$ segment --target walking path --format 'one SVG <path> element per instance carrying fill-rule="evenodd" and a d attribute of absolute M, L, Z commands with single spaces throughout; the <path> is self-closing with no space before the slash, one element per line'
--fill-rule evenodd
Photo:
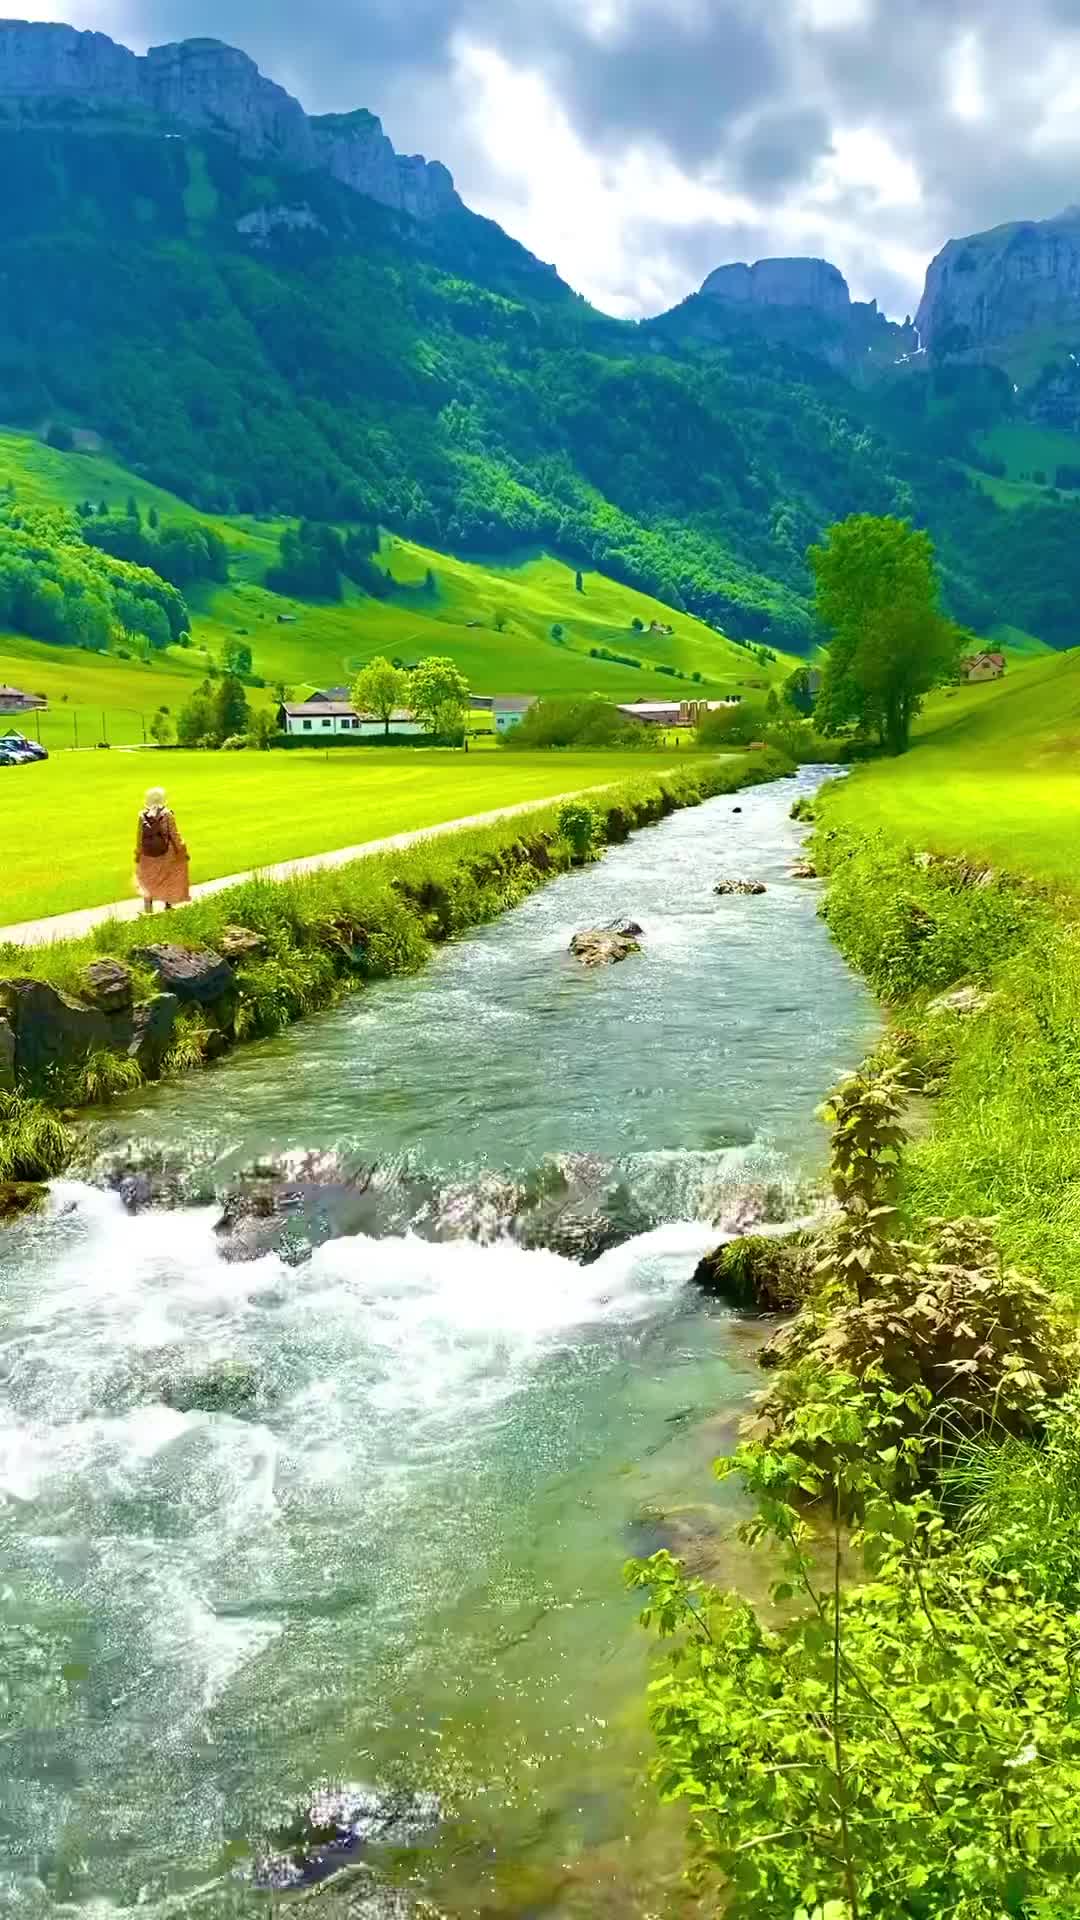
<path fill-rule="evenodd" d="M 511 817 L 539 811 L 581 794 L 603 791 L 617 782 L 604 782 L 585 788 L 531 800 L 340 849 L 277 863 L 255 870 L 223 876 L 192 887 L 192 900 L 199 900 L 255 878 L 281 880 L 342 865 L 374 855 L 404 849 L 425 840 L 463 829 L 486 826 Z M 143 911 L 143 902 L 137 897 L 116 903 L 0 927 L 0 942 L 30 946 L 83 937 L 96 927 L 110 921 L 136 919 Z"/>

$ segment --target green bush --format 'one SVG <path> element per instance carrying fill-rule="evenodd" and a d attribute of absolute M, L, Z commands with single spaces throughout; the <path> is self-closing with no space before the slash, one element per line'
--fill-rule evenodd
<path fill-rule="evenodd" d="M 586 800 L 565 800 L 558 808 L 556 815 L 558 830 L 570 847 L 575 864 L 582 864 L 590 858 L 599 841 L 601 823 L 596 811 Z"/>
<path fill-rule="evenodd" d="M 654 744 L 646 729 L 620 712 L 614 704 L 595 696 L 583 698 L 544 699 L 530 707 L 519 724 L 500 736 L 500 744 L 510 750 L 523 751 L 556 747 L 595 748 L 599 747 L 638 748 Z"/>

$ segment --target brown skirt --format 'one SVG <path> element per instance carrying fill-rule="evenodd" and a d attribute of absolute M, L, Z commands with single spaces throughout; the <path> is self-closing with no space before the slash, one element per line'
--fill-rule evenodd
<path fill-rule="evenodd" d="M 141 854 L 136 863 L 135 886 L 145 899 L 177 906 L 190 901 L 189 862 L 187 852 L 171 847 L 165 854 L 158 856 Z"/>

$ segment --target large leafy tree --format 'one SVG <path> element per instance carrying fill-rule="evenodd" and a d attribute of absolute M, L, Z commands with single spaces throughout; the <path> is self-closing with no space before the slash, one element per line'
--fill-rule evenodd
<path fill-rule="evenodd" d="M 376 656 L 364 667 L 353 683 L 352 702 L 359 713 L 372 713 L 384 722 L 384 734 L 389 734 L 390 721 L 395 709 L 407 705 L 411 696 L 408 676 L 384 657 Z"/>
<path fill-rule="evenodd" d="M 429 656 L 421 661 L 409 678 L 409 703 L 416 714 L 433 733 L 450 734 L 457 732 L 462 726 L 469 699 L 468 681 L 449 657 Z"/>
<path fill-rule="evenodd" d="M 852 722 L 874 729 L 891 754 L 903 753 L 909 745 L 911 724 L 928 690 L 949 678 L 961 646 L 961 631 L 941 612 L 933 544 L 928 534 L 892 517 L 854 515 L 830 528 L 823 543 L 809 549 L 808 560 L 815 581 L 815 612 L 830 638 L 817 712 L 820 724 L 831 731 Z"/>

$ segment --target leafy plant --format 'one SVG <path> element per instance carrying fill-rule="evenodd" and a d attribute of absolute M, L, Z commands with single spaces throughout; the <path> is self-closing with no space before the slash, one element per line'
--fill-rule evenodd
<path fill-rule="evenodd" d="M 558 829 L 570 846 L 575 864 L 583 864 L 593 855 L 599 836 L 599 821 L 595 809 L 586 800 L 566 800 L 557 808 L 556 819 Z"/>
<path fill-rule="evenodd" d="M 142 1084 L 143 1075 L 137 1060 L 125 1054 L 98 1049 L 91 1053 L 81 1070 L 73 1094 L 73 1103 L 77 1105 L 90 1105 L 105 1101 L 124 1092 L 135 1090 Z"/>

